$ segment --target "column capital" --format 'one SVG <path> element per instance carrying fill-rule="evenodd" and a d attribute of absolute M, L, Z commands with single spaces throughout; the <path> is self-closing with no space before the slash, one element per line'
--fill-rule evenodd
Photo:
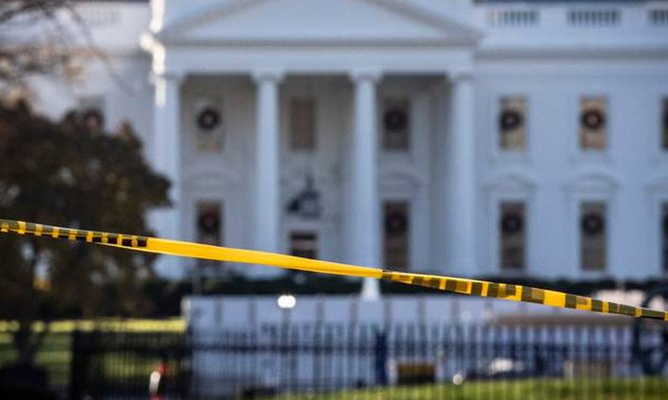
<path fill-rule="evenodd" d="M 380 68 L 358 68 L 352 70 L 349 72 L 350 78 L 354 81 L 370 80 L 376 83 L 382 76 L 382 72 Z"/>
<path fill-rule="evenodd" d="M 468 82 L 474 80 L 473 72 L 470 70 L 453 70 L 448 72 L 448 80 L 452 83 Z"/>
<path fill-rule="evenodd" d="M 255 82 L 270 81 L 274 81 L 272 82 L 278 83 L 282 80 L 285 74 L 284 70 L 272 68 L 262 68 L 260 69 L 256 69 L 251 72 L 252 77 Z"/>

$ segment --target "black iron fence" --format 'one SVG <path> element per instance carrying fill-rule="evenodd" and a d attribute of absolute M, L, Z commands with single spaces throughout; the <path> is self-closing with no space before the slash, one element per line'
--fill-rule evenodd
<path fill-rule="evenodd" d="M 158 333 L 73 332 L 67 345 L 60 339 L 58 349 L 51 349 L 59 358 L 50 365 L 51 381 L 62 397 L 75 399 L 148 398 L 150 390 L 159 398 L 241 398 L 276 397 L 295 399 L 430 399 L 434 398 L 471 399 L 581 399 L 597 398 L 665 399 L 668 392 L 668 376 L 663 370 L 668 349 L 668 335 L 663 325 L 649 325 L 640 330 L 625 326 L 437 325 L 395 325 L 389 326 L 317 324 L 313 325 L 268 325 L 255 328 L 222 329 L 184 334 Z"/>

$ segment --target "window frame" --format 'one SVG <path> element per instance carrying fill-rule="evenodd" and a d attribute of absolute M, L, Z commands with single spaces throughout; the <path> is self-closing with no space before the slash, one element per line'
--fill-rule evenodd
<path fill-rule="evenodd" d="M 396 95 L 387 93 L 380 97 L 378 118 L 379 148 L 380 152 L 387 154 L 408 155 L 413 154 L 415 147 L 414 139 L 415 133 L 415 122 L 414 124 L 415 106 L 411 93 L 399 94 Z M 385 113 L 391 107 L 387 107 L 388 103 L 405 103 L 405 110 L 407 114 L 406 141 L 406 149 L 401 149 L 386 148 L 385 143 Z"/>
<path fill-rule="evenodd" d="M 488 119 L 488 130 L 491 136 L 489 142 L 489 150 L 492 162 L 505 163 L 516 163 L 525 164 L 530 162 L 533 148 L 533 144 L 532 135 L 534 123 L 532 116 L 532 96 L 527 90 L 496 90 L 490 93 L 490 98 L 488 104 L 489 110 L 492 117 Z M 526 104 L 525 111 L 525 145 L 522 151 L 501 148 L 501 137 L 498 122 L 501 109 L 501 99 L 505 97 L 517 97 L 515 96 L 524 98 Z"/>
<path fill-rule="evenodd" d="M 581 200 L 578 204 L 577 228 L 578 232 L 578 239 L 577 243 L 578 247 L 578 269 L 586 273 L 592 272 L 597 273 L 605 272 L 610 269 L 610 233 L 609 231 L 610 215 L 609 207 L 606 201 L 602 200 L 590 200 Z M 603 244 L 604 248 L 603 255 L 603 264 L 602 268 L 586 267 L 584 263 L 584 258 L 583 249 L 585 244 L 582 229 L 582 221 L 584 216 L 586 215 L 583 209 L 585 204 L 591 204 L 602 205 L 603 211 L 603 230 L 604 240 Z"/>
<path fill-rule="evenodd" d="M 536 267 L 535 242 L 534 233 L 538 231 L 534 225 L 535 194 L 537 187 L 537 181 L 531 176 L 513 173 L 505 173 L 490 179 L 484 186 L 487 196 L 487 207 L 489 219 L 487 223 L 487 256 L 489 269 L 483 272 L 491 274 L 500 274 L 506 276 L 525 276 L 534 273 Z M 509 269 L 501 268 L 501 250 L 499 222 L 500 218 L 500 208 L 502 202 L 523 202 L 525 207 L 525 268 L 519 269 Z"/>
<path fill-rule="evenodd" d="M 497 261 L 498 269 L 504 273 L 510 272 L 515 273 L 527 270 L 528 266 L 528 235 L 529 221 L 527 217 L 528 209 L 527 201 L 521 200 L 513 200 L 501 199 L 498 203 L 498 208 L 496 217 L 496 222 L 497 226 L 496 229 L 498 235 L 497 239 L 497 250 L 498 248 Z M 522 205 L 523 213 L 523 245 L 522 243 L 523 251 L 522 258 L 523 264 L 521 267 L 513 266 L 503 266 L 503 241 L 502 237 L 504 233 L 502 229 L 499 228 L 503 215 L 503 210 L 502 210 L 504 203 L 513 203 Z"/>
<path fill-rule="evenodd" d="M 226 150 L 228 137 L 227 125 L 230 123 L 227 120 L 226 116 L 230 114 L 226 108 L 227 102 L 224 100 L 223 95 L 212 95 L 200 92 L 193 92 L 185 95 L 183 99 L 188 99 L 188 112 L 184 113 L 181 125 L 187 127 L 186 132 L 189 132 L 189 141 L 191 144 L 193 156 L 197 158 L 214 158 L 224 154 Z M 197 119 L 200 112 L 207 107 L 216 109 L 220 114 L 220 119 L 219 126 L 215 128 L 211 134 L 219 136 L 219 149 L 215 150 L 200 149 L 199 138 L 200 133 L 197 124 Z M 187 125 L 182 122 L 187 120 Z"/>
<path fill-rule="evenodd" d="M 585 162 L 601 163 L 610 163 L 612 160 L 612 149 L 615 143 L 614 138 L 615 134 L 614 123 L 615 125 L 614 110 L 614 99 L 609 92 L 595 89 L 587 91 L 579 91 L 572 99 L 570 109 L 573 110 L 572 117 L 570 121 L 569 140 L 574 162 L 581 163 Z M 585 149 L 580 144 L 581 117 L 582 111 L 582 101 L 587 98 L 603 98 L 605 101 L 605 147 L 602 149 Z"/>
<path fill-rule="evenodd" d="M 396 265 L 388 265 L 386 258 L 386 243 L 385 220 L 385 208 L 387 203 L 405 203 L 406 207 L 406 216 L 408 221 L 407 225 L 406 242 L 407 247 L 405 256 L 406 264 L 402 271 L 410 271 L 415 265 L 413 261 L 415 229 L 414 225 L 415 219 L 414 214 L 415 214 L 413 198 L 407 197 L 384 197 L 380 199 L 380 205 L 379 209 L 380 217 L 380 247 L 379 251 L 382 264 L 390 268 L 396 268 L 400 269 L 400 267 Z"/>
<path fill-rule="evenodd" d="M 567 239 L 567 262 L 572 268 L 570 275 L 585 279 L 603 279 L 614 275 L 617 270 L 617 257 L 611 245 L 617 235 L 617 222 L 615 217 L 617 213 L 617 195 L 620 180 L 615 176 L 605 173 L 592 173 L 578 177 L 573 183 L 565 186 L 568 198 L 568 211 L 566 235 Z M 586 270 L 581 267 L 581 253 L 580 204 L 584 202 L 594 202 L 597 201 L 603 202 L 606 206 L 606 267 L 602 270 Z"/>
<path fill-rule="evenodd" d="M 656 180 L 649 184 L 647 188 L 647 200 L 649 205 L 647 214 L 646 215 L 649 222 L 648 226 L 652 228 L 652 233 L 649 237 L 648 244 L 649 248 L 647 252 L 650 256 L 649 263 L 651 270 L 655 272 L 657 277 L 668 277 L 668 271 L 663 269 L 662 250 L 662 205 L 668 203 L 668 178 Z"/>

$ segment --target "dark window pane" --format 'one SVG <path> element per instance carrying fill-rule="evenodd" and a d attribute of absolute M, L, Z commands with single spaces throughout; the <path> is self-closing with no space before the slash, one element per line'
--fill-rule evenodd
<path fill-rule="evenodd" d="M 383 129 L 382 144 L 384 150 L 397 151 L 405 151 L 409 150 L 410 144 L 410 102 L 406 99 L 386 99 L 384 105 L 381 125 Z"/>
<path fill-rule="evenodd" d="M 296 231 L 290 234 L 290 251 L 291 255 L 315 259 L 318 258 L 318 240 L 316 232 Z"/>
<path fill-rule="evenodd" d="M 607 264 L 606 249 L 607 242 L 606 205 L 601 202 L 583 202 L 580 207 L 580 237 L 581 265 L 582 269 L 589 270 L 604 270 Z"/>
<path fill-rule="evenodd" d="M 662 260 L 663 268 L 664 272 L 668 272 L 668 201 L 662 204 L 661 211 L 661 233 L 662 255 Z"/>
<path fill-rule="evenodd" d="M 580 104 L 580 148 L 586 150 L 604 150 L 606 147 L 607 103 L 605 97 L 582 97 Z"/>
<path fill-rule="evenodd" d="M 391 268 L 404 269 L 408 269 L 409 265 L 409 249 L 410 231 L 409 204 L 405 201 L 389 201 L 384 203 L 383 207 L 384 237 L 384 264 Z"/>
<path fill-rule="evenodd" d="M 197 203 L 196 210 L 196 240 L 200 243 L 215 245 L 221 245 L 223 240 L 223 233 L 222 203 L 213 201 L 202 201 Z M 214 265 L 216 262 L 208 260 L 198 260 L 198 265 Z"/>
<path fill-rule="evenodd" d="M 526 147 L 526 129 L 527 123 L 526 98 L 522 96 L 507 96 L 500 99 L 500 109 L 498 118 L 499 136 L 500 134 L 499 142 L 502 150 L 523 151 Z"/>
<path fill-rule="evenodd" d="M 524 202 L 513 202 L 509 201 L 501 203 L 499 216 L 500 248 L 500 267 L 503 269 L 521 269 L 525 268 L 526 229 L 525 206 Z"/>
<path fill-rule="evenodd" d="M 662 102 L 661 124 L 662 138 L 662 148 L 664 151 L 668 151 L 668 98 L 664 98 Z"/>

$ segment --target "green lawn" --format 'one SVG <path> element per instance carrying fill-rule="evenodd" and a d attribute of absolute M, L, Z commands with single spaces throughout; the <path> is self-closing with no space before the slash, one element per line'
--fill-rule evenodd
<path fill-rule="evenodd" d="M 668 399 L 668 379 L 648 378 L 611 379 L 593 378 L 572 380 L 564 379 L 535 379 L 515 381 L 466 382 L 460 385 L 445 384 L 366 389 L 325 394 L 281 394 L 278 398 L 293 400 L 420 400 L 437 399 L 470 400 L 490 399 L 497 400 L 564 400 L 587 399 L 614 400 L 664 400 Z"/>
<path fill-rule="evenodd" d="M 182 333 L 185 328 L 184 319 L 153 320 L 139 319 L 129 320 L 109 319 L 74 321 L 57 321 L 50 324 L 49 328 L 50 332 L 46 337 L 36 357 L 36 364 L 48 369 L 51 385 L 64 387 L 69 382 L 71 354 L 71 332 L 75 329 L 87 331 L 94 330 L 130 333 Z M 148 356 L 142 357 L 110 352 L 103 358 L 104 368 L 111 379 L 125 380 L 130 379 L 147 380 L 150 373 L 159 360 L 158 356 Z M 11 340 L 10 331 L 16 328 L 16 323 L 9 321 L 0 321 L 0 366 L 16 361 L 17 355 Z M 44 324 L 36 323 L 34 329 L 38 331 L 44 329 Z"/>

